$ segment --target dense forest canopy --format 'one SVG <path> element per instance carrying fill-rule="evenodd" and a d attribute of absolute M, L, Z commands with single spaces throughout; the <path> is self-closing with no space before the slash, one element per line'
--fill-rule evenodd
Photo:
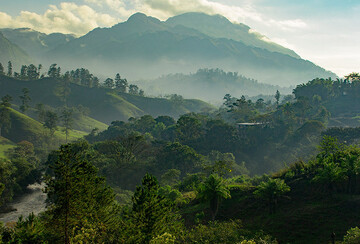
<path fill-rule="evenodd" d="M 23 65 L 18 73 L 10 62 L 0 70 L 1 99 L 0 108 L 0 202 L 2 211 L 9 211 L 11 200 L 26 193 L 28 185 L 37 182 L 46 183 L 47 207 L 42 214 L 21 217 L 14 226 L 0 226 L 1 240 L 5 243 L 259 243 L 318 243 L 331 238 L 331 232 L 337 232 L 336 239 L 345 243 L 353 243 L 359 236 L 357 209 L 352 208 L 359 193 L 359 127 L 332 127 L 336 121 L 349 125 L 359 125 L 358 90 L 359 78 L 356 73 L 350 74 L 345 80 L 315 79 L 296 87 L 291 95 L 284 95 L 277 88 L 271 96 L 253 98 L 223 94 L 223 104 L 217 108 L 200 101 L 184 99 L 181 95 L 173 94 L 163 98 L 148 97 L 146 88 L 140 89 L 118 73 L 111 77 L 101 80 L 84 68 L 64 72 L 56 63 L 46 69 L 39 65 Z M 202 69 L 195 76 L 212 83 L 212 79 L 249 80 L 237 74 L 216 69 Z M 328 220 L 329 224 L 320 224 L 309 220 L 309 215 Z M 119 111 L 127 111 L 122 118 Z"/>

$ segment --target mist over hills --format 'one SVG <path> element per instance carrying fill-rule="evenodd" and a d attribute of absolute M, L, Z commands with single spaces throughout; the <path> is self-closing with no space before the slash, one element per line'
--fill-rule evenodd
<path fill-rule="evenodd" d="M 248 26 L 241 23 L 237 24 L 232 23 L 227 19 L 220 15 L 216 15 L 212 16 L 202 13 L 186 13 L 180 15 L 169 18 L 166 23 L 174 27 L 180 25 L 197 30 L 211 37 L 216 38 L 225 38 L 230 39 L 241 42 L 249 46 L 252 46 L 268 50 L 273 52 L 277 52 L 291 56 L 297 58 L 301 57 L 293 51 L 278 44 L 269 40 L 266 36 L 254 31 Z"/>
<path fill-rule="evenodd" d="M 294 85 L 308 80 L 314 77 L 336 77 L 333 73 L 326 71 L 310 62 L 299 58 L 294 52 L 265 41 L 261 37 L 249 32 L 249 27 L 231 23 L 223 17 L 194 13 L 171 18 L 166 22 L 138 13 L 129 18 L 126 22 L 120 23 L 110 28 L 97 28 L 86 35 L 49 51 L 48 56 L 65 64 L 69 60 L 80 62 L 85 62 L 86 66 L 97 72 L 102 71 L 111 71 L 119 68 L 127 77 L 134 78 L 155 77 L 163 74 L 183 72 L 194 72 L 199 68 L 220 68 L 226 70 L 236 71 L 243 75 L 257 79 L 261 82 L 284 86 Z M 274 52 L 275 48 L 282 52 Z"/>
<path fill-rule="evenodd" d="M 270 41 L 264 36 L 251 30 L 251 28 L 243 24 L 233 24 L 223 16 L 217 15 L 212 16 L 200 13 L 188 13 L 170 18 L 166 21 L 161 21 L 155 18 L 138 13 L 130 17 L 127 21 L 117 24 L 110 28 L 97 28 L 82 37 L 76 38 L 71 35 L 66 35 L 57 33 L 48 35 L 28 29 L 3 29 L 2 31 L 7 38 L 17 44 L 25 50 L 40 63 L 47 65 L 55 63 L 66 69 L 70 69 L 81 66 L 89 69 L 100 77 L 106 78 L 111 74 L 119 73 L 130 79 L 143 79 L 148 80 L 172 73 L 193 73 L 202 68 L 216 69 L 217 68 L 227 71 L 237 72 L 241 75 L 254 79 L 261 83 L 266 83 L 285 87 L 300 84 L 316 77 L 337 77 L 334 73 L 325 70 L 309 61 L 301 59 L 295 52 Z"/>
<path fill-rule="evenodd" d="M 181 73 L 165 75 L 152 80 L 140 80 L 136 82 L 139 86 L 146 90 L 147 94 L 156 95 L 176 93 L 189 98 L 195 97 L 214 104 L 219 104 L 223 102 L 223 98 L 225 94 L 230 94 L 236 97 L 240 97 L 243 95 L 252 96 L 263 95 L 274 96 L 274 95 L 278 89 L 282 95 L 291 94 L 294 87 L 283 87 L 260 83 L 256 80 L 242 76 L 235 72 L 226 72 L 220 69 L 200 69 L 194 73 L 186 74 Z"/>

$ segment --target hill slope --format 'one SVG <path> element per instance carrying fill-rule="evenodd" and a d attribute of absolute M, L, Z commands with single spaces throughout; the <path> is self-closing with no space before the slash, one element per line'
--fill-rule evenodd
<path fill-rule="evenodd" d="M 6 158 L 6 153 L 10 148 L 14 148 L 15 147 L 15 143 L 14 143 L 7 139 L 1 136 L 0 137 L 0 158 Z"/>
<path fill-rule="evenodd" d="M 252 46 L 268 50 L 273 52 L 277 52 L 291 56 L 297 58 L 301 58 L 295 52 L 289 49 L 285 48 L 278 44 L 270 41 L 264 36 L 259 33 L 252 31 L 250 27 L 243 24 L 236 24 L 232 23 L 227 19 L 220 15 L 210 16 L 206 14 L 202 13 L 186 13 L 168 19 L 166 23 L 172 26 L 180 25 L 197 30 L 211 37 L 218 38 L 223 38 L 232 39 L 243 43 L 249 46 Z"/>
<path fill-rule="evenodd" d="M 0 61 L 3 65 L 5 69 L 9 60 L 10 61 L 12 62 L 13 66 L 18 67 L 23 64 L 27 64 L 31 62 L 31 59 L 27 53 L 19 47 L 11 42 L 0 32 Z"/>
<path fill-rule="evenodd" d="M 2 136 L 12 141 L 17 143 L 24 140 L 31 142 L 37 146 L 42 146 L 40 145 L 46 141 L 48 136 L 49 136 L 48 131 L 41 123 L 32 118 L 13 109 L 11 109 L 10 116 L 11 122 L 11 126 L 8 131 L 3 131 Z M 65 135 L 62 131 L 60 126 L 52 137 L 53 142 L 57 144 L 64 143 L 65 141 Z M 79 131 L 73 130 L 69 138 L 70 141 L 81 137 L 87 134 L 87 133 Z"/>
<path fill-rule="evenodd" d="M 126 22 L 118 24 L 110 28 L 97 28 L 86 35 L 56 48 L 48 53 L 51 58 L 51 62 L 55 62 L 71 66 L 71 62 L 78 62 L 99 73 L 120 71 L 125 76 L 131 78 L 141 78 L 158 76 L 167 73 L 192 72 L 202 67 L 212 67 L 227 70 L 237 71 L 243 75 L 257 79 L 262 82 L 285 86 L 297 84 L 319 76 L 336 77 L 333 73 L 326 71 L 310 62 L 299 58 L 295 53 L 275 45 L 267 43 L 252 34 L 246 34 L 246 27 L 229 23 L 225 18 L 220 18 L 226 22 L 227 29 L 223 30 L 221 24 L 216 25 L 210 24 L 218 21 L 219 16 L 196 15 L 196 19 L 202 19 L 202 23 L 209 23 L 206 27 L 188 24 L 179 17 L 171 19 L 167 22 L 162 22 L 158 19 L 138 13 L 129 18 Z M 233 35 L 225 35 L 228 30 L 236 30 Z M 274 52 L 275 48 L 287 53 Z"/>
<path fill-rule="evenodd" d="M 5 29 L 0 29 L 0 30 L 6 38 L 28 52 L 31 56 L 40 59 L 45 52 L 54 48 L 60 45 L 62 45 L 76 38 L 72 35 L 57 33 L 53 33 L 48 35 L 28 28 L 11 29 L 7 28 Z M 22 64 L 27 64 L 26 62 Z"/>
<path fill-rule="evenodd" d="M 204 102 L 197 100 L 185 100 L 180 104 L 174 101 L 162 98 L 151 98 L 132 95 L 125 93 L 118 93 L 112 90 L 103 88 L 90 88 L 74 84 L 71 84 L 71 91 L 68 100 L 68 105 L 72 107 L 76 107 L 80 105 L 89 109 L 89 116 L 93 119 L 97 120 L 97 124 L 103 127 L 100 122 L 108 124 L 116 120 L 126 120 L 131 117 L 137 117 L 145 114 L 149 114 L 153 116 L 166 115 L 177 117 L 185 113 L 196 112 L 213 108 L 212 106 Z M 21 102 L 19 98 L 22 89 L 26 87 L 30 90 L 31 106 L 41 103 L 55 108 L 63 106 L 63 101 L 58 97 L 55 94 L 59 84 L 56 80 L 48 78 L 34 81 L 26 81 L 18 80 L 3 76 L 0 76 L 0 97 L 8 94 L 12 96 L 15 104 L 19 105 Z M 84 127 L 81 129 L 87 131 Z"/>

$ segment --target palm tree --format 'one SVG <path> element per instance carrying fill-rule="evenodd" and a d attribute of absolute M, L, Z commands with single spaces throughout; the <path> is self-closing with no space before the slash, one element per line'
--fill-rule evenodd
<path fill-rule="evenodd" d="M 268 201 L 268 203 L 270 214 L 275 213 L 276 209 L 277 201 L 279 197 L 290 191 L 290 187 L 281 179 L 274 179 L 270 178 L 267 182 L 261 182 L 254 194 L 255 195 Z"/>
<path fill-rule="evenodd" d="M 225 184 L 223 179 L 217 175 L 213 174 L 207 178 L 207 179 L 200 187 L 199 198 L 206 202 L 209 202 L 213 222 L 214 221 L 217 214 L 222 198 L 226 199 L 231 197 L 230 192 L 228 188 Z"/>

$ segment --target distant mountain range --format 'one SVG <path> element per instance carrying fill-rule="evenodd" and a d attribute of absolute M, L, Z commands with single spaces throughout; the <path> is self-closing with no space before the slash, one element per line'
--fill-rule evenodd
<path fill-rule="evenodd" d="M 53 33 L 48 35 L 44 33 L 38 32 L 29 28 L 25 28 L 13 29 L 5 28 L 7 29 L 0 29 L 0 30 L 8 40 L 20 47 L 27 53 L 32 57 L 38 59 L 39 62 L 43 57 L 46 52 L 75 39 L 75 36 L 58 33 Z"/>
<path fill-rule="evenodd" d="M 81 66 L 89 69 L 96 73 L 105 76 L 119 72 L 124 76 L 133 79 L 143 78 L 148 79 L 157 77 L 164 74 L 194 72 L 200 68 L 218 68 L 228 71 L 235 71 L 242 75 L 256 79 L 273 85 L 288 86 L 305 82 L 316 77 L 336 77 L 336 75 L 308 61 L 301 59 L 295 52 L 270 41 L 264 36 L 253 31 L 246 25 L 232 23 L 224 17 L 217 15 L 212 16 L 200 13 L 188 13 L 173 17 L 164 22 L 137 12 L 126 21 L 109 28 L 97 28 L 82 37 L 76 38 L 70 35 L 57 34 L 47 35 L 26 29 L 10 30 L 1 30 L 7 38 L 26 50 L 30 55 L 45 64 L 56 63 L 67 69 Z"/>

